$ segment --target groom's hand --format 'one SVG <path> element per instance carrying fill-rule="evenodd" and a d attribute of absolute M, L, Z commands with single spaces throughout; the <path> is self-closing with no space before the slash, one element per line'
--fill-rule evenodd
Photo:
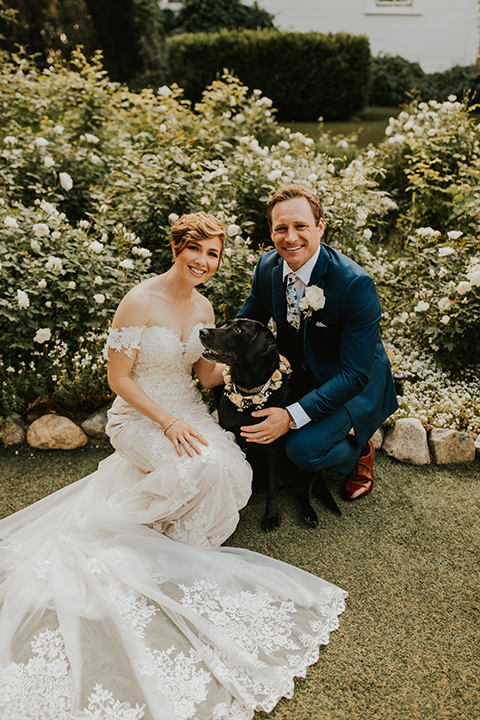
<path fill-rule="evenodd" d="M 241 435 L 245 438 L 247 442 L 253 442 L 261 444 L 269 444 L 288 432 L 291 420 L 289 413 L 285 409 L 276 407 L 272 407 L 252 412 L 252 417 L 265 418 L 265 420 L 254 425 L 244 426 L 241 427 Z"/>

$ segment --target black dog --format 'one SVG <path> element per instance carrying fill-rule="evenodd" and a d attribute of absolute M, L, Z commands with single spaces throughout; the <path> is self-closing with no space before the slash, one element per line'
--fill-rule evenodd
<path fill-rule="evenodd" d="M 200 330 L 200 339 L 205 349 L 203 357 L 208 360 L 227 364 L 230 370 L 226 374 L 224 392 L 218 404 L 219 420 L 222 427 L 234 433 L 240 446 L 244 451 L 254 471 L 254 489 L 258 482 L 258 475 L 266 471 L 266 488 L 267 494 L 266 511 L 261 525 L 265 533 L 280 527 L 281 517 L 277 501 L 280 466 L 285 466 L 286 457 L 282 453 L 284 437 L 268 444 L 247 443 L 240 433 L 240 427 L 261 422 L 263 418 L 252 418 L 251 411 L 268 407 L 286 407 L 289 390 L 288 385 L 289 367 L 287 361 L 279 355 L 274 334 L 260 322 L 247 319 L 236 319 L 219 328 Z M 296 470 L 296 475 L 302 475 L 302 481 L 299 486 L 301 507 L 304 520 L 314 528 L 317 524 L 317 516 L 310 503 L 310 491 L 316 476 Z"/>

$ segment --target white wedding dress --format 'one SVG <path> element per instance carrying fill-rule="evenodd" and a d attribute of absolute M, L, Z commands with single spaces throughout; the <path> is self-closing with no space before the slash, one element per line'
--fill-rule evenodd
<path fill-rule="evenodd" d="M 238 524 L 238 512 L 250 496 L 251 470 L 231 435 L 223 431 L 211 416 L 192 382 L 191 367 L 202 353 L 197 324 L 185 344 L 168 328 L 156 326 L 111 331 L 107 345 L 116 350 L 138 350 L 132 377 L 159 404 L 196 427 L 209 441 L 200 456 L 179 458 L 160 427 L 117 398 L 112 407 L 107 428 L 116 452 L 99 464 L 97 471 L 0 522 L 0 718 L 11 720 L 248 720 L 256 710 L 271 711 L 281 696 L 292 696 L 295 676 L 303 676 L 337 625 L 347 593 L 323 580 L 284 563 L 247 550 L 220 547 Z"/>

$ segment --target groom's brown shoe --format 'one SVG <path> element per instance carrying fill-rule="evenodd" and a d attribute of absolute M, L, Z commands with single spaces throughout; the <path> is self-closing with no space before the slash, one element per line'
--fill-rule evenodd
<path fill-rule="evenodd" d="M 364 496 L 372 490 L 374 481 L 373 474 L 373 464 L 375 451 L 372 442 L 368 441 L 368 452 L 360 457 L 357 462 L 354 469 L 346 479 L 344 490 L 344 499 L 350 501 L 356 500 Z"/>

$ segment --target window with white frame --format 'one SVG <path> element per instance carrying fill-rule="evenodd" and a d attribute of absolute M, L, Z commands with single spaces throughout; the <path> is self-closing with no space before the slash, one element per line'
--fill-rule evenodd
<path fill-rule="evenodd" d="M 376 5 L 380 7 L 383 6 L 387 7 L 410 6 L 410 8 L 413 4 L 413 0 L 376 0 Z"/>
<path fill-rule="evenodd" d="M 382 15 L 386 14 L 399 15 L 423 15 L 423 0 L 365 0 L 365 15 Z"/>

